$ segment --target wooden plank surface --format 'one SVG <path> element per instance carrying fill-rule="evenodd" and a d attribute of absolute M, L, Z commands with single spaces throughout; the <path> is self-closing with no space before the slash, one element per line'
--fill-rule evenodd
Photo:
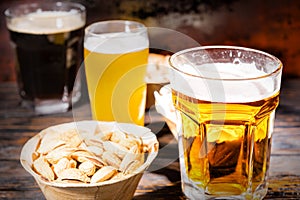
<path fill-rule="evenodd" d="M 31 113 L 20 107 L 16 86 L 14 83 L 1 83 L 0 86 L 0 199 L 44 199 L 43 195 L 34 180 L 22 167 L 19 161 L 19 157 L 22 147 L 27 140 L 46 127 L 60 123 L 69 122 L 74 120 L 72 111 L 62 114 L 43 116 L 35 116 Z M 300 79 L 283 80 L 282 86 L 281 99 L 277 112 L 273 139 L 270 172 L 270 181 L 268 193 L 265 199 L 300 199 L 300 103 L 300 90 L 297 88 L 300 84 Z M 147 172 L 143 177 L 136 191 L 134 199 L 138 200 L 147 199 L 186 199 L 181 191 L 181 187 L 179 169 L 178 159 L 176 159 L 177 145 L 176 141 L 173 137 L 168 128 L 161 117 L 151 109 L 151 113 L 146 115 L 146 119 L 148 126 L 156 132 L 161 147 L 168 146 L 169 151 L 162 151 L 160 154 L 161 160 L 155 163 L 157 170 Z M 85 110 L 84 105 L 78 105 L 78 112 Z M 167 159 L 171 151 L 174 158 Z M 78 116 L 84 118 L 84 116 Z"/>

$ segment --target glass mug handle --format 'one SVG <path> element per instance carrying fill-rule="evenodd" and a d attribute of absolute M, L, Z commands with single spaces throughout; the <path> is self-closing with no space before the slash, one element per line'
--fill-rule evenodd
<path fill-rule="evenodd" d="M 163 116 L 170 130 L 174 136 L 177 141 L 178 139 L 178 134 L 181 128 L 181 117 L 179 111 L 176 110 L 173 104 L 172 99 L 172 90 L 170 86 L 170 84 L 163 86 L 159 91 L 155 91 L 154 93 L 155 101 L 155 107 L 157 112 Z"/>

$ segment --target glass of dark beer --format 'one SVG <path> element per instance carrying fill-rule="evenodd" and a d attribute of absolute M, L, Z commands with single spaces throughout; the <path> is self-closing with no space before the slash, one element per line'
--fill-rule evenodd
<path fill-rule="evenodd" d="M 80 79 L 75 77 L 79 68 L 83 58 L 83 37 L 86 18 L 86 12 L 85 7 L 78 3 L 64 2 L 39 2 L 41 3 L 24 4 L 16 5 L 10 8 L 5 11 L 6 21 L 15 55 L 15 62 L 19 92 L 22 99 L 22 105 L 26 107 L 33 108 L 37 114 L 47 114 L 64 112 L 70 109 L 72 104 L 80 99 Z"/>
<path fill-rule="evenodd" d="M 282 64 L 279 59 L 267 53 L 249 48 L 228 46 L 205 46 L 184 50 L 172 55 L 170 61 L 173 69 L 170 78 L 172 93 L 173 103 L 177 110 L 181 123 L 179 137 L 180 164 L 183 192 L 191 199 L 263 199 L 267 192 L 268 184 L 268 172 L 270 161 L 271 142 L 273 131 L 275 111 L 279 103 L 279 96 L 281 80 Z"/>

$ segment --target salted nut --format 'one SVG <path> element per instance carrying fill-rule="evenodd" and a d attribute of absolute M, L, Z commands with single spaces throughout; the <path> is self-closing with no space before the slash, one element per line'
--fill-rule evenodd
<path fill-rule="evenodd" d="M 144 162 L 145 153 L 149 149 L 142 139 L 131 134 L 123 132 L 119 130 L 109 131 L 103 131 L 99 125 L 93 133 L 84 133 L 80 135 L 75 128 L 64 132 L 57 130 L 52 130 L 41 138 L 36 149 L 32 154 L 33 164 L 31 168 L 45 180 L 63 183 L 97 183 L 113 179 L 124 179 L 127 174 L 135 173 L 136 171 Z"/>

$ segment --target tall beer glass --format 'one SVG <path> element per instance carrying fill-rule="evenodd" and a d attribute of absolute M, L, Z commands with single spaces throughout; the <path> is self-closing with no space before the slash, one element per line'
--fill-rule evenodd
<path fill-rule="evenodd" d="M 77 102 L 80 96 L 80 79 L 75 80 L 77 72 L 83 59 L 83 29 L 85 25 L 86 15 L 85 7 L 80 4 L 68 2 L 38 2 L 40 3 L 19 4 L 10 8 L 5 11 L 7 25 L 15 53 L 15 61 L 20 95 L 22 99 L 22 106 L 33 108 L 36 113 L 41 114 L 46 114 L 64 112 L 68 110 L 71 106 L 72 101 Z"/>
<path fill-rule="evenodd" d="M 179 137 L 180 162 L 183 190 L 186 196 L 192 199 L 261 199 L 266 195 L 268 186 L 267 181 L 270 158 L 271 142 L 273 131 L 275 110 L 278 105 L 282 68 L 282 63 L 276 57 L 260 51 L 241 47 L 221 46 L 204 46 L 181 51 L 173 55 L 170 60 L 173 70 L 170 78 L 173 102 L 181 119 L 181 125 Z"/>
<path fill-rule="evenodd" d="M 84 51 L 85 69 L 92 113 L 94 119 L 105 121 L 113 121 L 133 123 L 140 125 L 144 125 L 144 118 L 146 95 L 146 87 L 145 78 L 147 62 L 148 58 L 149 46 L 148 36 L 146 27 L 142 24 L 134 21 L 118 20 L 96 22 L 85 29 Z"/>

